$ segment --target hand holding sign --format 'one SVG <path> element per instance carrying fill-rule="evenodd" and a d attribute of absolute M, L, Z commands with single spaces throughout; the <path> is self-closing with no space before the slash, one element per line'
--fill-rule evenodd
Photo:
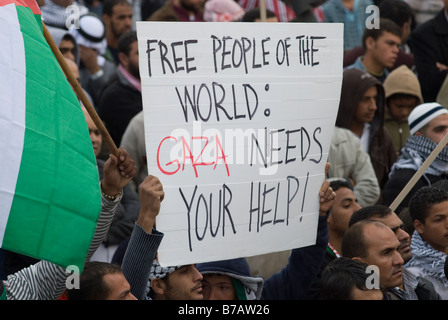
<path fill-rule="evenodd" d="M 319 215 L 321 216 L 325 216 L 333 204 L 336 197 L 336 195 L 332 188 L 330 187 L 330 183 L 327 179 L 323 183 L 319 192 L 320 202 L 319 211 Z M 330 163 L 327 162 L 325 168 L 325 177 L 326 177 L 330 167 Z"/>

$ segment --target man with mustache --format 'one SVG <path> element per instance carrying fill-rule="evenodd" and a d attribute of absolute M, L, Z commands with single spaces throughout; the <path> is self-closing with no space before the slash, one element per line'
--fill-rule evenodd
<path fill-rule="evenodd" d="M 403 223 L 396 213 L 386 206 L 379 205 L 365 207 L 355 212 L 351 217 L 349 223 L 350 227 L 360 221 L 364 221 L 369 220 L 382 222 L 392 230 L 399 244 L 396 250 L 401 255 L 403 262 L 402 266 L 411 260 L 412 256 L 410 235 L 403 229 Z M 404 267 L 401 268 L 402 278 L 402 283 L 394 287 L 386 287 L 386 295 L 387 299 L 402 300 L 436 300 L 440 299 L 431 282 L 425 278 L 416 276 Z"/>
<path fill-rule="evenodd" d="M 196 268 L 194 264 L 178 266 L 161 267 L 158 262 L 154 260 L 149 277 L 150 288 L 148 294 L 148 298 L 154 300 L 203 300 L 203 295 L 202 282 L 203 276 Z"/>
<path fill-rule="evenodd" d="M 344 236 L 342 242 L 342 256 L 355 260 L 360 261 L 370 266 L 376 266 L 377 270 L 377 275 L 379 282 L 374 287 L 378 288 L 378 284 L 382 290 L 384 295 L 384 299 L 388 299 L 387 290 L 398 286 L 402 285 L 403 279 L 402 273 L 404 261 L 398 250 L 399 246 L 399 242 L 392 230 L 382 222 L 373 220 L 362 220 L 349 227 Z"/>
<path fill-rule="evenodd" d="M 396 159 L 396 153 L 390 136 L 384 126 L 385 104 L 385 95 L 383 85 L 374 77 L 366 72 L 356 68 L 344 69 L 341 92 L 341 96 L 338 113 L 336 120 L 336 126 L 351 130 L 360 139 L 361 145 L 365 151 L 369 154 L 381 192 L 387 180 L 390 169 Z"/>

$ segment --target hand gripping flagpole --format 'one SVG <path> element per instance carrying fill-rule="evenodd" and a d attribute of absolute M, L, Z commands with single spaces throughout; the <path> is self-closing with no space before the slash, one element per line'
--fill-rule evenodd
<path fill-rule="evenodd" d="M 444 137 L 434 149 L 422 165 L 408 182 L 402 190 L 389 207 L 394 212 L 398 206 L 420 178 L 429 166 L 439 154 L 448 143 L 448 132 Z"/>
<path fill-rule="evenodd" d="M 43 29 L 43 33 L 45 38 L 57 60 L 78 98 L 82 102 L 98 129 L 102 135 L 104 140 L 107 144 L 112 153 L 118 158 L 120 154 L 114 142 L 106 128 L 84 92 L 80 84 L 73 74 L 61 53 L 58 47 L 55 43 L 51 35 L 43 22 L 42 21 Z"/>

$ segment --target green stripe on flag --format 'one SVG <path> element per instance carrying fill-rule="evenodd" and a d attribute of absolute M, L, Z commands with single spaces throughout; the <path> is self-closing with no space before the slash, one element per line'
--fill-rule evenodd
<path fill-rule="evenodd" d="M 28 7 L 16 6 L 25 48 L 26 78 L 26 125 L 23 152 L 15 193 L 3 240 L 3 248 L 40 259 L 44 259 L 63 266 L 77 265 L 81 270 L 96 227 L 97 220 L 101 209 L 101 198 L 99 188 L 98 172 L 85 118 L 78 101 L 42 34 L 39 15 L 34 15 Z"/>

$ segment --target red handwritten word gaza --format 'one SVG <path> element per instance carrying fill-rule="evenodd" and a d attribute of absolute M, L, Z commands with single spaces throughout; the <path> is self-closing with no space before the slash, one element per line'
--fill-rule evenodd
<path fill-rule="evenodd" d="M 211 148 L 214 146 L 209 144 L 209 137 L 203 136 L 193 136 L 191 140 L 201 140 L 205 142 L 198 155 L 194 156 L 189 143 L 184 136 L 181 137 L 182 151 L 182 165 L 178 159 L 175 159 L 162 166 L 160 162 L 160 154 L 162 146 L 170 140 L 179 143 L 178 139 L 173 136 L 168 136 L 162 139 L 157 150 L 157 166 L 161 172 L 167 175 L 171 175 L 175 174 L 180 170 L 184 171 L 187 160 L 190 160 L 196 176 L 197 178 L 198 176 L 197 166 L 213 166 L 213 170 L 215 170 L 220 160 L 222 160 L 225 166 L 227 172 L 227 176 L 230 176 L 229 167 L 226 158 L 229 157 L 225 153 L 219 138 L 216 134 L 213 141 L 215 141 L 214 150 L 215 157 L 214 161 L 208 162 L 203 162 L 201 159 L 205 149 Z M 169 167 L 174 165 L 175 169 L 170 171 L 164 169 L 165 167 Z"/>

